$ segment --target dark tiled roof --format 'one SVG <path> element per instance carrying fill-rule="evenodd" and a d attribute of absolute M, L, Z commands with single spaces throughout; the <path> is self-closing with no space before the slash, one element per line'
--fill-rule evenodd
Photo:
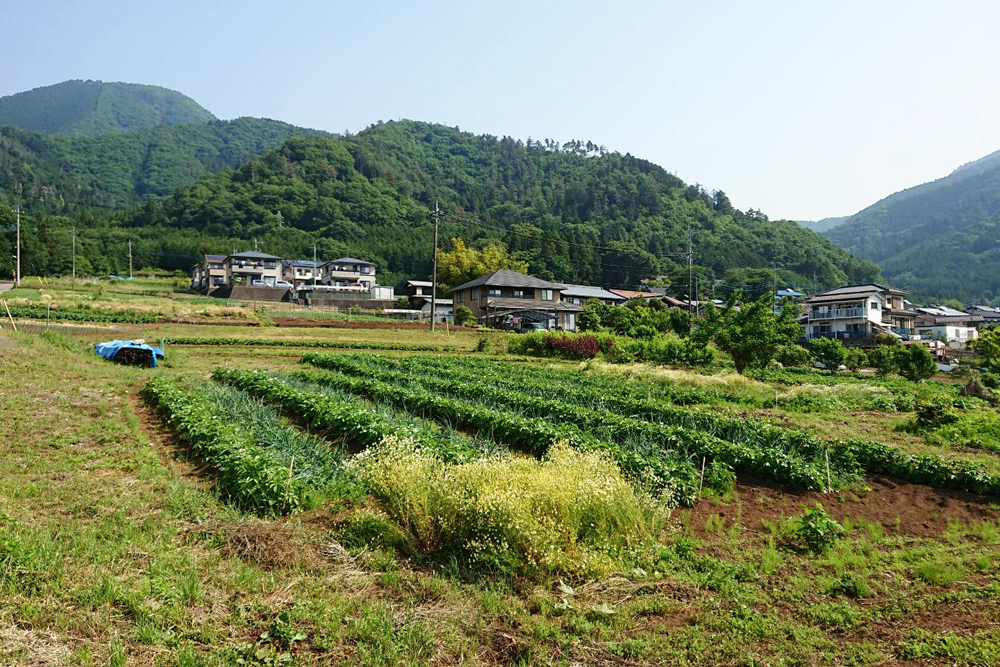
<path fill-rule="evenodd" d="M 875 283 L 868 283 L 864 284 L 849 285 L 828 290 L 815 296 L 838 295 L 851 295 L 862 292 L 867 293 L 877 292 L 884 293 L 889 293 L 897 295 L 904 295 L 908 293 L 904 290 L 900 290 Z"/>
<path fill-rule="evenodd" d="M 239 259 L 250 259 L 273 260 L 280 260 L 281 258 L 273 255 L 252 251 L 248 251 L 246 252 L 242 252 L 231 255 L 228 257 Z"/>
<path fill-rule="evenodd" d="M 617 289 L 609 289 L 608 291 L 626 299 L 639 298 L 656 298 L 660 296 L 659 294 L 651 292 L 643 292 L 631 290 Z"/>
<path fill-rule="evenodd" d="M 970 315 L 966 314 L 961 316 L 937 316 L 939 317 L 930 316 L 935 324 L 947 324 L 970 323 L 984 322 L 983 316 L 977 315 Z M 922 324 L 919 326 L 927 326 L 926 324 Z"/>
<path fill-rule="evenodd" d="M 375 264 L 371 262 L 364 260 L 355 258 L 347 257 L 342 257 L 326 263 L 335 264 L 355 264 L 364 265 L 375 266 Z"/>
<path fill-rule="evenodd" d="M 287 259 L 283 261 L 283 265 L 287 266 L 291 266 L 312 268 L 321 266 L 323 262 L 318 261 L 314 263 L 312 260 L 295 260 Z"/>
<path fill-rule="evenodd" d="M 875 294 L 880 294 L 880 290 L 876 289 L 869 289 L 864 291 L 860 290 L 851 292 L 842 292 L 832 293 L 828 292 L 815 295 L 806 301 L 807 304 L 856 300 L 865 299 Z"/>
<path fill-rule="evenodd" d="M 592 298 L 612 300 L 618 301 L 625 298 L 599 287 L 592 286 L 568 284 L 560 285 L 560 290 L 563 296 L 578 297 L 587 299 Z"/>
<path fill-rule="evenodd" d="M 453 288 L 448 293 L 452 293 L 461 290 L 483 286 L 513 287 L 547 289 L 559 290 L 562 286 L 552 283 L 508 269 L 500 269 Z"/>

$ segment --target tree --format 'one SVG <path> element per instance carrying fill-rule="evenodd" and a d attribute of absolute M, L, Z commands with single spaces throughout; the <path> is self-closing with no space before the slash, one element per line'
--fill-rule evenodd
<path fill-rule="evenodd" d="M 742 374 L 746 369 L 764 367 L 773 359 L 778 346 L 793 343 L 799 336 L 800 328 L 797 324 L 792 328 L 773 313 L 773 303 L 770 293 L 763 298 L 737 306 L 742 292 L 735 290 L 721 311 L 710 304 L 705 315 L 699 322 L 691 337 L 695 342 L 704 344 L 712 340 L 718 349 L 730 355 L 737 372 Z"/>
<path fill-rule="evenodd" d="M 877 345 L 867 353 L 869 364 L 875 369 L 878 376 L 885 377 L 898 369 L 898 354 L 901 348 L 897 346 L 883 345 Z"/>
<path fill-rule="evenodd" d="M 842 342 L 836 339 L 830 338 L 818 338 L 811 341 L 810 348 L 814 358 L 832 373 L 836 373 L 840 366 L 844 363 L 847 356 L 847 351 Z"/>
<path fill-rule="evenodd" d="M 578 318 L 577 325 L 578 329 L 583 332 L 591 332 L 600 331 L 602 327 L 602 313 L 606 307 L 605 304 L 597 299 L 589 299 L 586 303 Z"/>
<path fill-rule="evenodd" d="M 974 342 L 974 349 L 982 358 L 985 365 L 995 372 L 1000 372 L 1000 328 L 996 327 L 990 327 L 980 332 L 979 336 Z"/>
<path fill-rule="evenodd" d="M 457 237 L 451 239 L 452 250 L 438 252 L 438 279 L 440 284 L 446 287 L 453 287 L 500 269 L 508 269 L 524 273 L 528 270 L 528 264 L 511 257 L 505 248 L 492 244 L 480 249 L 468 248 L 462 239 Z"/>
<path fill-rule="evenodd" d="M 845 358 L 844 363 L 850 371 L 857 372 L 868 364 L 868 357 L 863 349 L 856 347 L 848 350 Z"/>
<path fill-rule="evenodd" d="M 462 326 L 474 316 L 470 308 L 464 305 L 460 305 L 455 309 L 454 316 L 455 325 Z"/>
<path fill-rule="evenodd" d="M 908 379 L 915 382 L 931 377 L 937 369 L 933 356 L 926 347 L 918 343 L 910 344 L 898 357 L 899 373 Z"/>
<path fill-rule="evenodd" d="M 690 335 L 692 324 L 692 319 L 689 311 L 674 307 L 669 310 L 670 327 L 680 337 L 685 338 Z"/>
<path fill-rule="evenodd" d="M 941 305 L 950 308 L 961 311 L 964 311 L 965 306 L 962 302 L 957 299 L 951 298 L 952 299 L 947 299 L 941 302 Z"/>

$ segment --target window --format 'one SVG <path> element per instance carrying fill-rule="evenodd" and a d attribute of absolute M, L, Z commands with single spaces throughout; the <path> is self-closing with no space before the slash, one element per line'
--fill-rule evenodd
<path fill-rule="evenodd" d="M 870 304 L 870 309 L 873 310 L 880 310 L 880 305 L 878 301 L 872 301 Z"/>
<path fill-rule="evenodd" d="M 576 325 L 575 324 L 575 313 L 564 313 L 564 328 L 568 330 L 574 330 Z"/>
<path fill-rule="evenodd" d="M 541 300 L 546 301 L 553 301 L 553 290 L 549 289 L 540 289 L 541 295 Z"/>
<path fill-rule="evenodd" d="M 488 297 L 489 296 L 501 296 L 502 294 L 501 289 L 499 288 L 489 288 L 487 292 Z"/>
<path fill-rule="evenodd" d="M 361 268 L 361 273 L 365 275 L 367 275 L 371 273 L 371 271 L 372 267 L 366 265 L 362 265 Z"/>
<path fill-rule="evenodd" d="M 460 291 L 456 293 L 456 299 L 457 303 L 463 303 L 464 301 L 464 291 Z"/>
<path fill-rule="evenodd" d="M 273 261 L 266 261 L 263 263 L 265 268 L 272 269 L 276 267 L 276 263 Z"/>
<path fill-rule="evenodd" d="M 516 298 L 525 298 L 525 293 L 523 289 L 514 289 L 513 292 L 513 297 Z"/>
<path fill-rule="evenodd" d="M 470 292 L 470 300 L 474 301 L 478 299 L 478 289 L 472 289 Z"/>

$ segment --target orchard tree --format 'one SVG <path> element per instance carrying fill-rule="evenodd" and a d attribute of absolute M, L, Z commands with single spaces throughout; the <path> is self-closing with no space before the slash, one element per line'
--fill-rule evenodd
<path fill-rule="evenodd" d="M 996 372 L 1000 372 L 1000 327 L 990 327 L 980 332 L 978 339 L 974 341 L 974 349 L 983 360 L 985 366 Z"/>
<path fill-rule="evenodd" d="M 926 379 L 931 377 L 937 369 L 933 356 L 926 347 L 918 343 L 913 343 L 903 350 L 898 356 L 899 373 L 906 378 L 915 382 Z"/>
<path fill-rule="evenodd" d="M 722 311 L 710 304 L 704 317 L 698 322 L 698 327 L 690 337 L 697 343 L 707 344 L 711 340 L 718 349 L 730 355 L 738 373 L 743 374 L 746 369 L 764 367 L 772 360 L 779 346 L 795 342 L 801 334 L 801 330 L 794 316 L 777 316 L 773 311 L 773 301 L 770 294 L 758 300 L 737 305 L 743 293 L 735 289 Z"/>
<path fill-rule="evenodd" d="M 811 341 L 810 348 L 814 358 L 832 373 L 836 373 L 841 365 L 845 362 L 847 355 L 847 351 L 842 342 L 836 339 L 830 338 L 818 338 Z"/>
<path fill-rule="evenodd" d="M 883 378 L 898 370 L 898 359 L 901 348 L 897 346 L 885 345 L 877 345 L 867 353 L 868 362 L 875 370 L 877 375 Z"/>
<path fill-rule="evenodd" d="M 868 364 L 868 355 L 860 348 L 856 347 L 848 350 L 845 357 L 844 363 L 850 371 L 857 372 Z"/>

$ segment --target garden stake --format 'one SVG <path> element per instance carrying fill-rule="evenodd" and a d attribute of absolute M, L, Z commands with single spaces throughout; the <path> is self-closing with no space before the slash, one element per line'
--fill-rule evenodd
<path fill-rule="evenodd" d="M 291 478 L 292 478 L 292 473 L 295 460 L 295 455 L 293 454 L 291 458 L 288 474 L 283 502 L 281 510 L 281 513 L 284 513 L 284 510 L 287 503 L 288 496 Z"/>

